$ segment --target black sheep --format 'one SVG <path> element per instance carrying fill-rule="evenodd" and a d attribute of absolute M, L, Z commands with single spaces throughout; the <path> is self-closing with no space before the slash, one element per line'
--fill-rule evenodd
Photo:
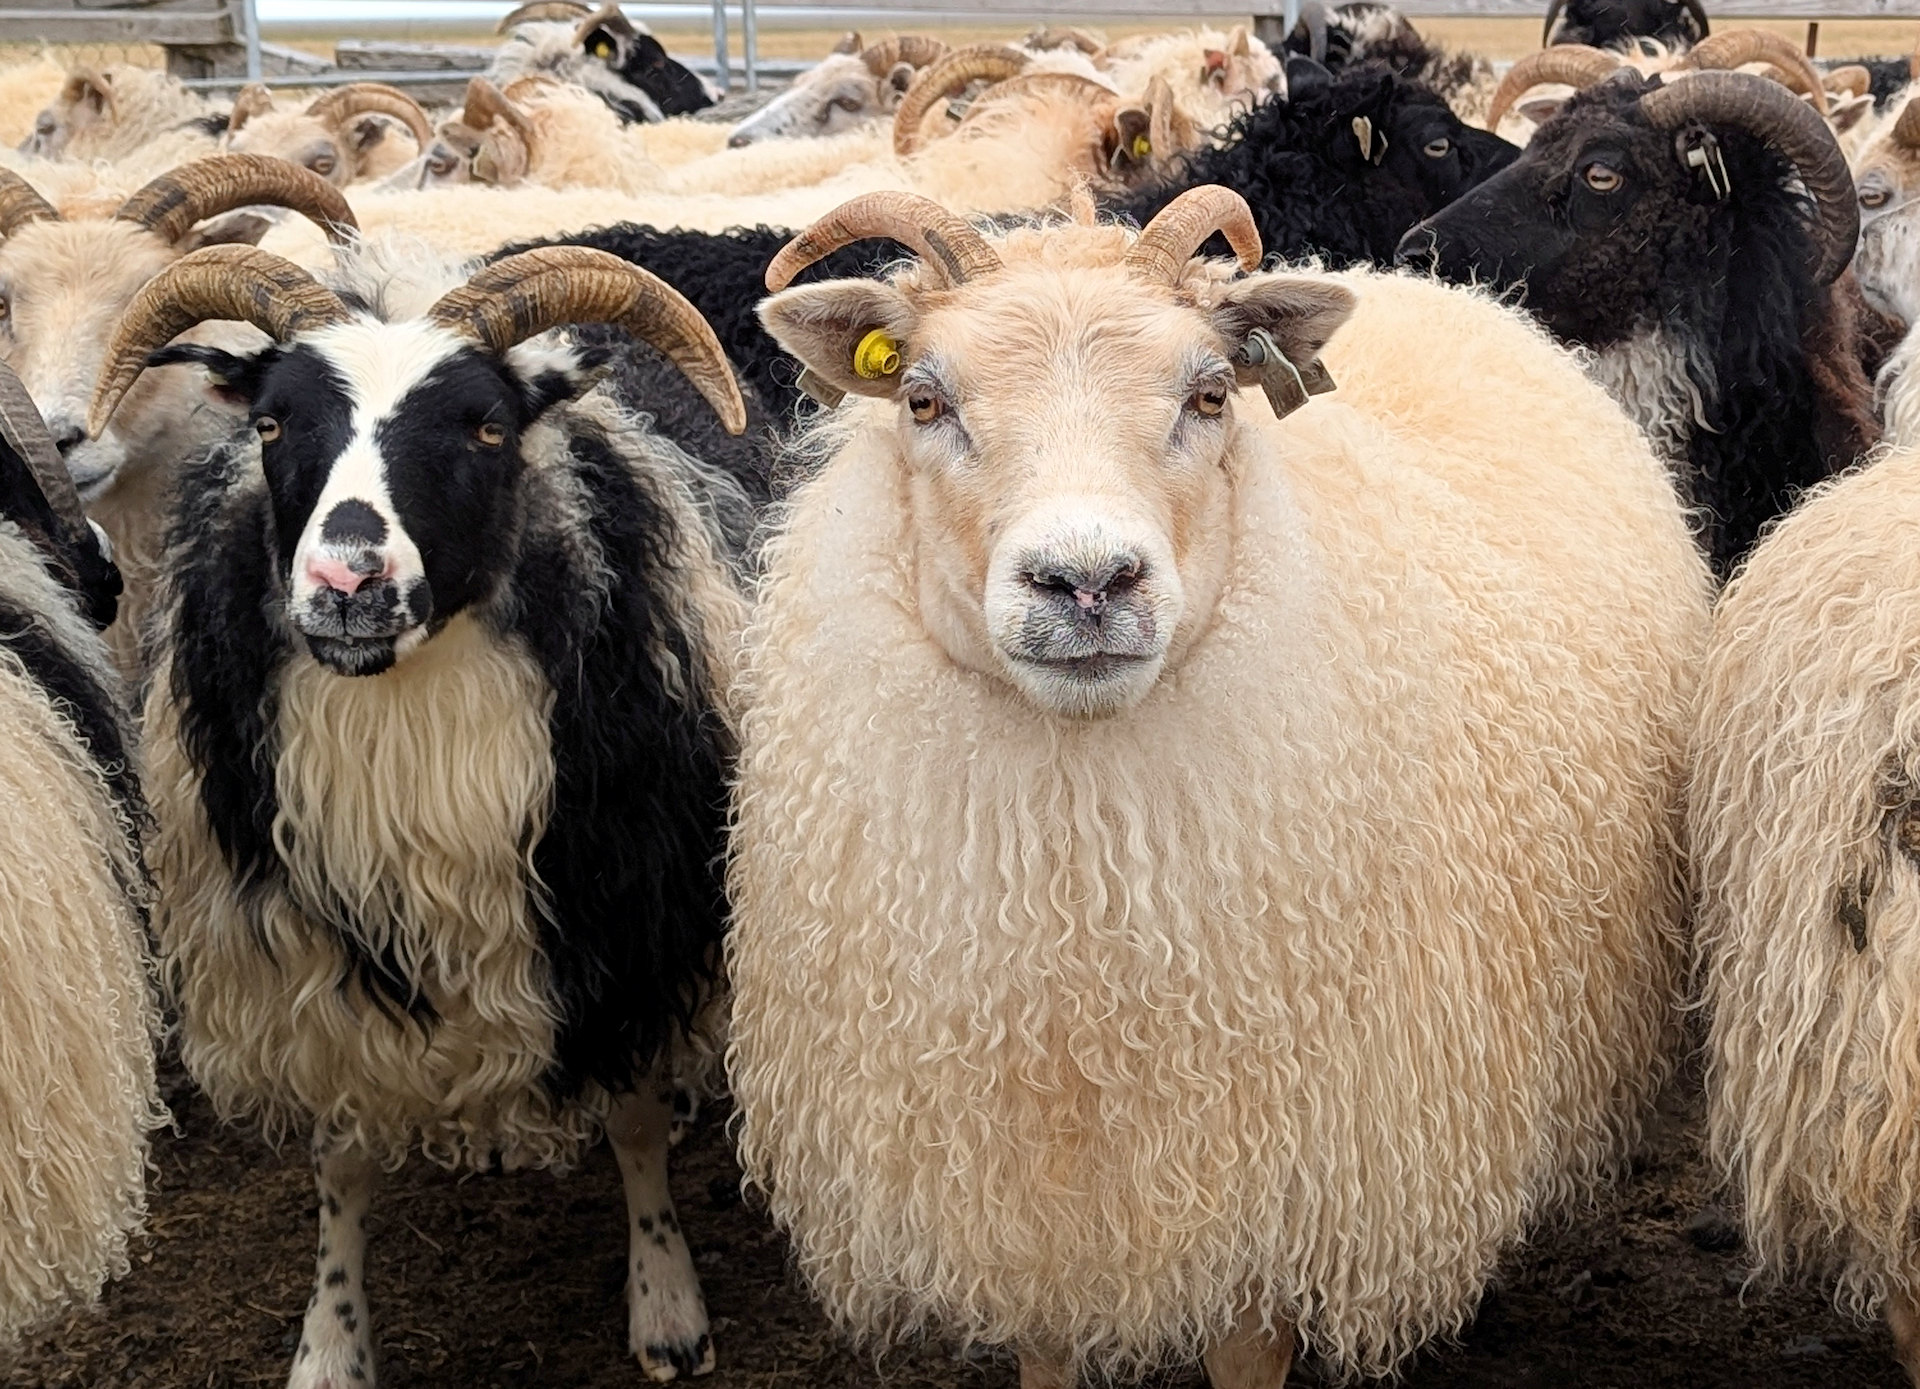
<path fill-rule="evenodd" d="M 1543 30 L 1542 43 L 1582 44 L 1594 47 L 1623 47 L 1639 39 L 1650 39 L 1670 47 L 1687 48 L 1709 36 L 1709 21 L 1700 0 L 1551 0 Z"/>
<path fill-rule="evenodd" d="M 1222 146 L 1189 156 L 1163 186 L 1110 201 L 1102 210 L 1144 223 L 1185 189 L 1207 183 L 1223 183 L 1247 197 L 1268 253 L 1293 258 L 1318 254 L 1334 264 L 1388 261 L 1402 232 L 1514 159 L 1518 150 L 1493 135 L 1466 127 L 1436 94 L 1377 65 L 1365 64 L 1333 77 L 1313 64 L 1315 80 L 1299 84 L 1291 102 L 1266 102 L 1236 117 Z M 626 223 L 501 247 L 495 258 L 549 243 L 600 248 L 653 271 L 687 295 L 713 326 L 734 365 L 775 415 L 784 418 L 798 399 L 798 368 L 765 333 L 755 315 L 766 265 L 794 233 L 762 226 L 712 234 Z M 872 275 L 903 253 L 901 247 L 870 242 L 838 251 L 807 272 L 807 279 Z"/>
<path fill-rule="evenodd" d="M 1577 95 L 1539 130 L 1515 164 L 1407 234 L 1399 258 L 1458 282 L 1517 287 L 1528 309 L 1559 337 L 1596 353 L 1595 375 L 1610 385 L 1684 477 L 1691 500 L 1702 509 L 1703 540 L 1724 575 L 1798 492 L 1856 461 L 1876 440 L 1853 285 L 1838 278 L 1851 257 L 1858 221 L 1847 165 L 1823 120 L 1776 83 L 1746 74 L 1709 72 L 1669 86 L 1624 70 Z"/>

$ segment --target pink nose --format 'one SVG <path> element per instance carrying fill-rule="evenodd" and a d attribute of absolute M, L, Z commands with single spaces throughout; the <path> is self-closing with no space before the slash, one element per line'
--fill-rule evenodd
<path fill-rule="evenodd" d="M 391 562 L 377 574 L 363 573 L 342 560 L 323 554 L 310 555 L 306 568 L 306 575 L 309 580 L 324 587 L 350 596 L 371 579 L 391 577 Z"/>

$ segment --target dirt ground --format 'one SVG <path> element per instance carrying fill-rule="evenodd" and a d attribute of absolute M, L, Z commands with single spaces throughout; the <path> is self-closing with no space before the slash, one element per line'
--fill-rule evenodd
<path fill-rule="evenodd" d="M 1682 1078 L 1668 1093 L 1629 1179 L 1510 1257 L 1460 1344 L 1423 1353 L 1400 1382 L 1412 1389 L 1899 1389 L 1885 1332 L 1847 1322 L 1814 1290 L 1742 1294 L 1743 1255 L 1697 1158 L 1697 1078 Z M 635 1389 L 646 1382 L 624 1351 L 622 1208 L 614 1162 L 600 1148 L 575 1173 L 454 1178 L 417 1162 L 389 1181 L 373 1207 L 369 1277 L 384 1389 Z M 136 1247 L 133 1274 L 109 1288 L 99 1307 L 75 1312 L 31 1339 L 2 1381 L 18 1389 L 216 1389 L 283 1383 L 309 1289 L 312 1229 L 306 1163 L 216 1122 L 204 1099 L 178 1078 L 170 1090 L 180 1129 L 156 1144 L 149 1234 Z M 876 1361 L 837 1339 L 790 1273 L 784 1242 L 752 1204 L 741 1202 L 721 1111 L 709 1110 L 675 1156 L 675 1195 L 714 1318 L 720 1366 L 707 1388 L 1013 1389 L 1011 1362 L 989 1355 L 965 1361 L 934 1346 Z M 1196 1373 L 1165 1376 L 1154 1389 L 1199 1389 Z M 1309 1363 L 1289 1383 L 1320 1384 Z"/>

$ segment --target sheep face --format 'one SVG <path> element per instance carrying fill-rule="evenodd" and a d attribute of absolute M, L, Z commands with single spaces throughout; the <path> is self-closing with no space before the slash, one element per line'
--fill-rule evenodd
<path fill-rule="evenodd" d="M 1399 245 L 1398 260 L 1457 283 L 1524 287 L 1526 305 L 1557 337 L 1593 348 L 1613 346 L 1687 301 L 1702 268 L 1712 263 L 1712 247 L 1733 241 L 1733 203 L 1717 200 L 1704 173 L 1687 167 L 1682 135 L 1656 129 L 1637 108 L 1639 97 L 1659 85 L 1626 71 L 1576 96 L 1538 132 L 1514 163 L 1409 231 Z M 1781 186 L 1786 165 L 1745 132 L 1728 132 L 1719 143 L 1737 200 L 1762 185 Z M 1805 230 L 1792 215 L 1780 218 L 1779 238 L 1806 247 Z"/>
<path fill-rule="evenodd" d="M 135 294 L 181 252 L 127 221 L 33 223 L 0 242 L 0 359 L 15 371 L 39 407 L 84 500 L 91 503 L 111 488 L 125 461 L 186 424 L 175 412 L 151 408 L 168 391 L 164 376 L 140 382 L 138 396 L 99 440 L 86 437 L 86 406 L 114 328 Z M 218 422 L 223 432 L 231 418 L 222 411 Z"/>
<path fill-rule="evenodd" d="M 574 354 L 520 346 L 498 360 L 443 328 L 419 321 L 391 325 L 356 318 L 249 357 L 198 347 L 171 347 L 156 355 L 154 362 L 197 361 L 210 369 L 214 392 L 248 410 L 271 503 L 285 616 L 319 663 L 340 675 L 381 674 L 464 609 L 488 596 L 501 580 L 524 465 L 520 437 L 549 406 L 574 394 L 586 378 Z"/>
<path fill-rule="evenodd" d="M 1907 122 L 1904 111 L 1901 119 L 1888 126 L 1860 156 L 1855 171 L 1861 219 L 1861 242 L 1853 265 L 1862 289 L 1875 307 L 1911 323 L 1920 320 L 1920 148 L 1907 140 L 1920 134 L 1920 121 Z"/>
<path fill-rule="evenodd" d="M 1227 574 L 1236 430 L 1234 352 L 1252 326 L 1278 324 L 1290 357 L 1309 360 L 1351 306 L 1347 291 L 1323 283 L 1268 276 L 1168 290 L 1113 265 L 1067 271 L 1018 265 L 982 283 L 931 295 L 865 282 L 837 282 L 788 290 L 762 306 L 769 331 L 816 372 L 846 389 L 887 396 L 896 416 L 887 430 L 910 497 L 918 611 L 928 637 L 959 664 L 1005 680 L 1048 714 L 1077 719 L 1113 715 L 1142 701 L 1210 620 Z M 876 327 L 899 345 L 899 367 L 877 381 L 847 367 Z"/>
<path fill-rule="evenodd" d="M 114 100 L 111 74 L 84 72 L 69 77 L 56 101 L 37 116 L 33 133 L 19 146 L 20 152 L 45 158 L 58 158 L 78 133 L 90 127 L 112 123 L 114 116 Z"/>
<path fill-rule="evenodd" d="M 904 62 L 896 64 L 888 74 L 877 78 L 857 54 L 833 54 L 795 80 L 794 84 L 733 129 L 728 142 L 734 148 L 769 139 L 835 135 L 891 116 L 914 76 L 915 68 Z"/>
<path fill-rule="evenodd" d="M 404 132 L 378 115 L 360 116 L 343 129 L 303 112 L 273 112 L 253 119 L 229 138 L 227 149 L 236 153 L 249 152 L 276 156 L 301 165 L 341 188 L 361 177 L 390 173 L 411 158 L 411 144 Z"/>

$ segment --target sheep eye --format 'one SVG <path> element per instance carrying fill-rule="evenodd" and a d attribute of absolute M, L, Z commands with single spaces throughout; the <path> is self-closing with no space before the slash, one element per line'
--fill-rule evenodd
<path fill-rule="evenodd" d="M 1439 137 L 1427 143 L 1423 148 L 1424 154 L 1428 157 L 1436 159 L 1444 158 L 1450 153 L 1452 148 L 1450 139 L 1446 137 Z"/>
<path fill-rule="evenodd" d="M 1884 188 L 1876 187 L 1862 189 L 1857 197 L 1861 206 L 1870 209 L 1876 209 L 1882 207 L 1889 199 L 1889 192 Z"/>
<path fill-rule="evenodd" d="M 931 394 L 910 395 L 908 402 L 910 412 L 916 423 L 929 423 L 944 414 L 945 406 L 938 396 Z"/>
<path fill-rule="evenodd" d="M 1608 165 L 1595 163 L 1588 166 L 1583 176 L 1588 187 L 1598 193 L 1609 194 L 1619 189 L 1625 183 L 1622 175 Z"/>
<path fill-rule="evenodd" d="M 1217 389 L 1197 391 L 1190 399 L 1188 403 L 1190 409 L 1203 416 L 1216 417 L 1222 414 L 1226 403 L 1226 391 Z"/>
<path fill-rule="evenodd" d="M 488 422 L 480 425 L 475 432 L 475 439 L 481 445 L 488 448 L 497 448 L 505 444 L 506 432 L 503 426 L 497 423 Z"/>
<path fill-rule="evenodd" d="M 282 430 L 280 422 L 273 417 L 264 415 L 257 418 L 254 422 L 254 427 L 262 443 L 271 443 L 281 438 Z"/>
<path fill-rule="evenodd" d="M 0 322 L 3 322 L 10 318 L 11 306 L 10 301 L 5 295 L 0 295 Z"/>
<path fill-rule="evenodd" d="M 860 112 L 863 104 L 859 98 L 842 96 L 834 99 L 832 104 L 839 109 L 846 112 L 856 114 Z"/>
<path fill-rule="evenodd" d="M 315 173 L 321 176 L 330 175 L 336 167 L 336 158 L 329 155 L 321 155 L 310 161 L 308 167 Z"/>

